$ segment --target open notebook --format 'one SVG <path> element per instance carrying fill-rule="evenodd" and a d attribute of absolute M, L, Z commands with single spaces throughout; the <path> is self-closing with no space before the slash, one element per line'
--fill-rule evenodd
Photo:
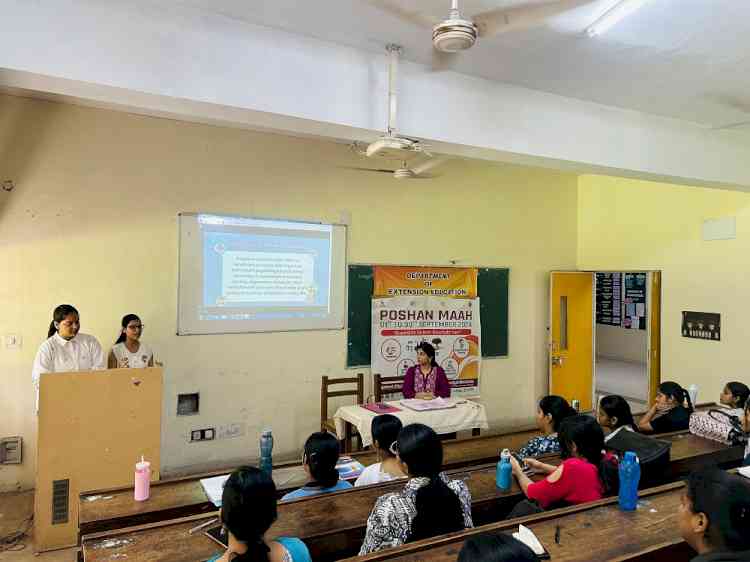
<path fill-rule="evenodd" d="M 519 525 L 519 530 L 511 535 L 516 539 L 528 546 L 540 560 L 550 559 L 550 555 L 532 531 L 523 525 Z"/>

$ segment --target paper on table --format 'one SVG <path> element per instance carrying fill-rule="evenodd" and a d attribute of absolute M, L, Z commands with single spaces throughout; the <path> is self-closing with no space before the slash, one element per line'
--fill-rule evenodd
<path fill-rule="evenodd" d="M 420 411 L 436 410 L 454 408 L 456 407 L 456 403 L 450 400 L 440 397 L 431 400 L 411 399 L 400 400 L 400 403 L 406 407 L 413 410 Z"/>
<path fill-rule="evenodd" d="M 538 556 L 545 554 L 545 549 L 531 530 L 523 525 L 519 525 L 519 529 L 517 533 L 513 533 L 513 537 L 526 545 Z"/>
<path fill-rule="evenodd" d="M 221 507 L 224 484 L 229 477 L 229 475 L 224 475 L 202 479 L 200 481 L 204 491 L 212 503 L 217 507 Z"/>

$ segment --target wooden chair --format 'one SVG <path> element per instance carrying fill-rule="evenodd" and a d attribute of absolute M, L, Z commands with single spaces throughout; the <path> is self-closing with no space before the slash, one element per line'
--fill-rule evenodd
<path fill-rule="evenodd" d="M 385 377 L 379 374 L 374 374 L 374 398 L 376 403 L 382 402 L 383 395 L 386 394 L 396 393 L 397 391 L 399 394 L 402 390 L 405 377 L 403 376 L 397 376 Z"/>
<path fill-rule="evenodd" d="M 356 396 L 356 404 L 364 404 L 364 377 L 363 373 L 358 373 L 356 377 L 340 378 L 331 379 L 327 376 L 322 376 L 321 389 L 321 431 L 327 431 L 336 435 L 336 427 L 333 419 L 328 417 L 328 399 L 333 397 L 352 396 Z M 352 439 L 354 435 L 351 430 L 351 425 L 346 423 L 346 433 L 343 443 L 343 449 L 346 453 L 352 450 Z M 351 388 L 347 390 L 343 390 L 329 391 L 329 387 L 339 385 L 351 385 L 356 383 L 356 388 Z M 356 438 L 360 439 L 358 433 Z"/>

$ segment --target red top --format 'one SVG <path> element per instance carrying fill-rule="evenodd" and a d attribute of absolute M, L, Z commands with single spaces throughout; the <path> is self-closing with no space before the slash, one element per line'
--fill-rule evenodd
<path fill-rule="evenodd" d="M 561 477 L 555 482 L 550 482 L 547 478 L 530 484 L 527 490 L 527 495 L 529 499 L 537 501 L 542 508 L 546 509 L 550 506 L 562 502 L 575 505 L 602 499 L 604 492 L 603 485 L 600 479 L 598 468 L 584 459 L 576 458 L 570 458 L 562 461 L 563 471 Z"/>

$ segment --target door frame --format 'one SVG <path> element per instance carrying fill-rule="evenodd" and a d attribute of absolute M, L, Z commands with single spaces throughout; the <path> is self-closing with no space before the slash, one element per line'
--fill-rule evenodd
<path fill-rule="evenodd" d="M 647 351 L 646 370 L 649 378 L 648 395 L 648 404 L 654 401 L 658 386 L 661 381 L 661 363 L 662 359 L 661 346 L 663 326 L 662 317 L 663 270 L 657 269 L 621 269 L 570 269 L 550 270 L 548 315 L 547 330 L 548 370 L 548 391 L 551 386 L 553 345 L 552 338 L 552 273 L 589 273 L 593 276 L 592 291 L 592 400 L 593 408 L 597 407 L 596 393 L 596 273 L 643 273 L 647 274 L 646 285 L 647 319 L 646 326 Z"/>

